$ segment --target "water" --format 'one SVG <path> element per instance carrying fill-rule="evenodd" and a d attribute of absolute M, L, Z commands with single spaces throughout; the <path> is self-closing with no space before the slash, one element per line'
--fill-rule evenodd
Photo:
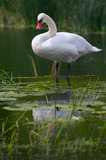
<path fill-rule="evenodd" d="M 34 77 L 34 71 L 31 59 L 30 60 L 29 55 L 33 57 L 37 70 L 39 76 L 50 75 L 53 62 L 45 60 L 45 59 L 37 57 L 33 52 L 31 48 L 31 42 L 34 36 L 38 34 L 40 34 L 41 33 L 34 28 L 24 29 L 16 29 L 10 28 L 12 29 L 0 29 L 0 69 L 2 69 L 6 71 L 7 72 L 13 72 L 13 76 L 18 77 L 19 75 L 22 77 Z M 102 51 L 103 52 L 90 54 L 83 57 L 81 57 L 75 62 L 71 64 L 71 70 L 70 74 L 71 76 L 76 75 L 80 76 L 81 75 L 98 75 L 105 76 L 106 74 L 106 44 L 106 34 L 89 34 L 85 35 L 81 35 L 93 45 L 104 50 Z M 60 71 L 62 74 L 67 72 L 67 65 L 66 63 L 62 63 Z"/>
<path fill-rule="evenodd" d="M 103 48 L 103 52 L 88 55 L 80 58 L 75 62 L 71 64 L 71 75 L 70 79 L 72 86 L 67 88 L 67 82 L 63 79 L 59 80 L 59 88 L 55 89 L 55 78 L 51 76 L 46 77 L 43 75 L 50 75 L 52 66 L 52 62 L 45 60 L 34 55 L 31 48 L 31 41 L 34 36 L 39 33 L 34 29 L 0 29 L 0 68 L 8 72 L 12 72 L 15 77 L 22 76 L 19 87 L 15 86 L 0 88 L 0 159 L 3 160 L 23 160 L 48 159 L 55 160 L 53 159 L 65 160 L 69 159 L 76 160 L 83 160 L 87 159 L 102 160 L 106 160 L 106 91 L 105 93 L 106 85 L 106 53 L 105 55 L 106 49 L 106 34 L 93 34 L 83 35 L 90 43 L 99 48 Z M 28 77 L 34 77 L 33 65 L 29 55 L 32 56 L 35 61 L 37 71 L 39 76 L 43 76 L 45 77 L 33 78 L 25 78 Z M 60 72 L 62 74 L 66 72 L 67 64 L 62 62 Z M 87 86 L 89 82 L 89 88 L 86 94 L 84 95 Z M 79 104 L 83 95 L 84 97 L 80 107 Z M 8 128 L 14 126 L 6 133 L 4 133 Z M 87 105 L 88 101 L 95 102 Z M 73 103 L 76 110 L 72 110 Z M 16 82 L 19 80 L 15 79 L 13 80 Z M 18 120 L 23 113 L 24 115 Z M 23 111 L 27 110 L 27 112 Z"/>
<path fill-rule="evenodd" d="M 72 87 L 67 88 L 67 83 L 63 82 L 59 83 L 61 88 L 55 88 L 55 81 L 54 77 L 47 76 L 49 77 L 37 78 L 23 78 L 19 87 L 13 87 L 15 86 L 0 89 L 0 159 L 2 160 L 9 159 L 14 160 L 21 159 L 19 160 L 40 159 L 52 159 L 50 160 L 58 159 L 65 160 L 69 159 L 76 160 L 79 158 L 79 160 L 85 160 L 85 156 L 87 160 L 92 158 L 98 160 L 105 160 L 106 156 L 106 95 L 105 90 L 106 84 L 104 80 L 104 77 L 100 77 L 95 87 L 95 83 L 99 77 L 95 76 L 73 76 L 71 79 Z M 88 91 L 85 95 L 83 99 L 83 103 L 79 107 L 78 104 L 81 99 L 81 95 L 83 95 L 88 83 L 90 83 Z M 72 110 L 72 104 L 76 103 L 75 110 Z M 8 132 L 1 136 L 10 126 L 11 128 Z M 92 102 L 96 101 L 90 105 L 86 105 L 89 100 Z M 25 114 L 18 120 L 23 113 Z M 15 126 L 12 128 L 13 125 L 17 125 Z M 27 110 L 27 112 L 23 111 Z"/>

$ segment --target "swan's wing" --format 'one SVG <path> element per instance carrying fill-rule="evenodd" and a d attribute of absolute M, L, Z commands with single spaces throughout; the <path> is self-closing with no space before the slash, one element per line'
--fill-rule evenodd
<path fill-rule="evenodd" d="M 66 53 L 69 53 L 73 55 L 80 53 L 86 53 L 87 51 L 92 49 L 92 45 L 89 43 L 82 37 L 76 34 L 73 34 L 65 32 L 60 32 L 56 34 L 57 35 L 47 40 L 43 43 L 43 47 L 41 47 L 46 49 L 44 50 L 50 50 L 52 52 L 57 52 L 62 54 L 63 52 L 66 56 Z"/>
<path fill-rule="evenodd" d="M 77 35 L 78 34 L 73 34 L 65 32 L 60 32 L 58 33 L 54 36 L 55 37 L 50 38 L 44 42 L 42 44 L 40 49 L 39 50 L 39 56 L 43 57 L 47 59 L 58 61 L 69 62 L 75 61 L 77 59 L 81 56 L 89 52 L 87 51 L 93 47 L 82 37 Z"/>
<path fill-rule="evenodd" d="M 63 42 L 65 43 L 65 42 L 71 45 L 72 47 L 73 45 L 75 49 L 76 48 L 78 52 L 78 53 L 82 53 L 87 52 L 87 51 L 92 49 L 92 45 L 88 42 L 82 37 L 76 34 L 64 32 L 60 32 L 56 34 L 61 37 L 61 40 L 63 36 L 64 38 Z"/>

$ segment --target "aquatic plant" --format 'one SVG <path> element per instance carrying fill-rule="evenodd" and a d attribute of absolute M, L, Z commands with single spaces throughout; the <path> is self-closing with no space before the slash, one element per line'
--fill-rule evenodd
<path fill-rule="evenodd" d="M 98 148 L 98 146 L 101 142 L 101 138 L 104 134 L 106 129 L 106 123 L 104 123 L 103 128 L 103 129 L 99 131 L 98 137 L 96 140 L 95 136 L 93 136 L 88 138 L 86 137 L 87 136 L 83 137 L 83 134 L 80 138 L 77 133 L 79 129 L 80 125 L 82 122 L 83 121 L 79 119 L 77 123 L 76 120 L 73 120 L 68 117 L 67 117 L 63 120 L 64 119 L 59 119 L 55 121 L 54 122 L 48 119 L 43 122 L 44 123 L 36 122 L 35 123 L 34 128 L 30 133 L 30 143 L 32 148 L 39 144 L 39 147 L 46 148 L 47 154 L 49 154 L 51 145 L 50 147 L 51 142 L 51 140 L 53 144 L 57 149 L 57 153 L 58 155 L 61 151 L 63 155 L 66 150 L 70 150 L 72 152 L 79 151 L 77 150 L 82 150 L 88 146 L 91 151 L 91 148 L 95 148 L 96 151 Z M 95 125 L 95 128 L 92 132 L 91 130 L 91 135 L 96 135 L 96 132 L 97 128 Z M 77 138 L 74 138 L 74 134 L 75 135 L 77 134 Z M 53 138 L 53 142 L 52 140 Z M 49 149 L 48 147 L 49 145 Z"/>
<path fill-rule="evenodd" d="M 34 71 L 35 77 L 38 77 L 38 75 L 36 67 L 35 62 L 32 56 L 30 55 L 27 56 L 31 59 Z"/>
<path fill-rule="evenodd" d="M 6 71 L 2 70 L 1 69 L 2 73 L 0 75 L 0 85 L 5 87 L 6 85 L 7 87 L 7 83 L 9 85 L 13 85 L 14 83 L 13 79 L 13 75 L 12 72 L 10 77 L 9 75 Z"/>
<path fill-rule="evenodd" d="M 55 154 L 60 155 L 61 152 L 63 156 L 66 152 L 76 153 L 74 152 L 82 152 L 88 149 L 90 153 L 91 150 L 96 151 L 98 150 L 100 146 L 102 141 L 102 137 L 105 135 L 106 127 L 106 121 L 102 126 L 97 135 L 98 127 L 94 124 L 93 131 L 92 129 L 89 136 L 87 136 L 86 131 L 85 132 L 80 134 L 79 129 L 85 127 L 81 124 L 85 123 L 85 126 L 92 125 L 92 123 L 87 125 L 86 119 L 82 120 L 73 120 L 68 117 L 64 118 L 55 120 L 47 119 L 41 123 L 40 121 L 36 121 L 31 123 L 28 119 L 24 125 L 25 127 L 30 125 L 34 127 L 25 134 L 29 134 L 29 140 L 30 144 L 23 145 L 18 145 L 18 141 L 20 136 L 20 131 L 19 133 L 20 127 L 20 123 L 18 124 L 19 120 L 15 121 L 17 122 L 16 126 L 12 126 L 5 132 L 3 131 L 2 137 L 0 136 L 2 144 L 2 148 L 0 149 L 0 153 L 1 153 L 0 157 L 3 158 L 5 157 L 3 153 L 5 149 L 5 153 L 6 157 L 12 156 L 13 153 L 16 152 L 21 149 L 25 149 L 27 154 L 32 153 L 33 153 L 33 150 L 44 150 L 46 151 L 46 155 L 50 155 L 51 151 L 55 152 Z M 7 140 L 5 136 L 11 129 L 11 131 L 9 143 Z M 7 120 L 1 124 L 4 125 L 3 123 L 5 123 L 5 127 L 6 127 L 8 120 Z M 25 114 L 24 112 L 19 119 L 22 120 L 22 118 Z M 103 119 L 99 118 L 99 123 L 101 123 Z"/>
<path fill-rule="evenodd" d="M 12 72 L 10 73 L 5 72 L 7 71 L 1 70 L 2 73 L 0 73 L 0 86 L 1 88 L 5 87 L 9 86 L 7 87 L 12 87 L 17 86 L 18 87 L 21 81 L 20 76 L 19 77 L 19 83 L 18 81 L 17 85 L 13 79 L 13 73 Z"/>
<path fill-rule="evenodd" d="M 21 115 L 16 121 L 15 123 L 8 128 L 7 129 L 8 117 L 6 117 L 3 121 L 1 118 L 0 122 L 1 120 L 0 127 L 0 137 L 2 145 L 1 149 L 0 150 L 2 156 L 2 153 L 3 155 L 2 150 L 8 150 L 4 152 L 7 152 L 7 156 L 11 154 L 13 152 L 15 148 L 14 147 L 15 144 L 18 140 L 18 132 L 19 124 L 18 124 L 19 122 L 25 114 L 27 111 L 24 111 Z M 11 132 L 10 138 L 8 142 L 8 137 L 6 140 L 5 135 L 9 132 Z"/>

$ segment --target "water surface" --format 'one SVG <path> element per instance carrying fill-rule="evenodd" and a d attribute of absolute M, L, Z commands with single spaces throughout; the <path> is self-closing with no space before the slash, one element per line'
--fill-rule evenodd
<path fill-rule="evenodd" d="M 21 76 L 22 77 L 31 77 L 35 76 L 31 59 L 30 60 L 29 55 L 33 57 L 37 70 L 39 76 L 50 75 L 53 62 L 40 58 L 34 54 L 31 48 L 31 42 L 34 36 L 41 33 L 34 28 L 24 29 L 16 29 L 10 28 L 12 29 L 0 29 L 0 69 L 2 69 L 6 71 L 7 72 L 13 72 L 15 77 Z M 102 52 L 90 54 L 83 57 L 81 57 L 76 61 L 72 63 L 71 64 L 71 70 L 70 75 L 103 75 L 101 76 L 106 75 L 106 48 L 106 34 L 89 34 L 85 35 L 79 34 L 81 35 L 89 42 L 93 45 L 99 48 L 102 48 Z M 67 68 L 67 64 L 66 63 L 62 63 L 60 71 L 62 74 L 66 72 Z M 44 31 L 46 30 L 42 31 L 40 32 L 46 32 Z"/>

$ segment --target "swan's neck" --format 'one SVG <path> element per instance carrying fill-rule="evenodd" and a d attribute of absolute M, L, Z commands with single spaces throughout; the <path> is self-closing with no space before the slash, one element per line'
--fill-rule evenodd
<path fill-rule="evenodd" d="M 47 15 L 45 15 L 44 22 L 45 23 L 48 25 L 49 30 L 46 32 L 39 35 L 38 35 L 40 38 L 40 43 L 45 41 L 49 39 L 50 38 L 55 36 L 57 31 L 57 28 L 53 20 Z"/>
<path fill-rule="evenodd" d="M 54 22 L 50 17 L 46 15 L 46 17 L 45 24 L 46 22 L 49 28 L 49 31 L 47 32 L 48 38 L 50 38 L 56 35 L 57 29 L 57 28 Z"/>

